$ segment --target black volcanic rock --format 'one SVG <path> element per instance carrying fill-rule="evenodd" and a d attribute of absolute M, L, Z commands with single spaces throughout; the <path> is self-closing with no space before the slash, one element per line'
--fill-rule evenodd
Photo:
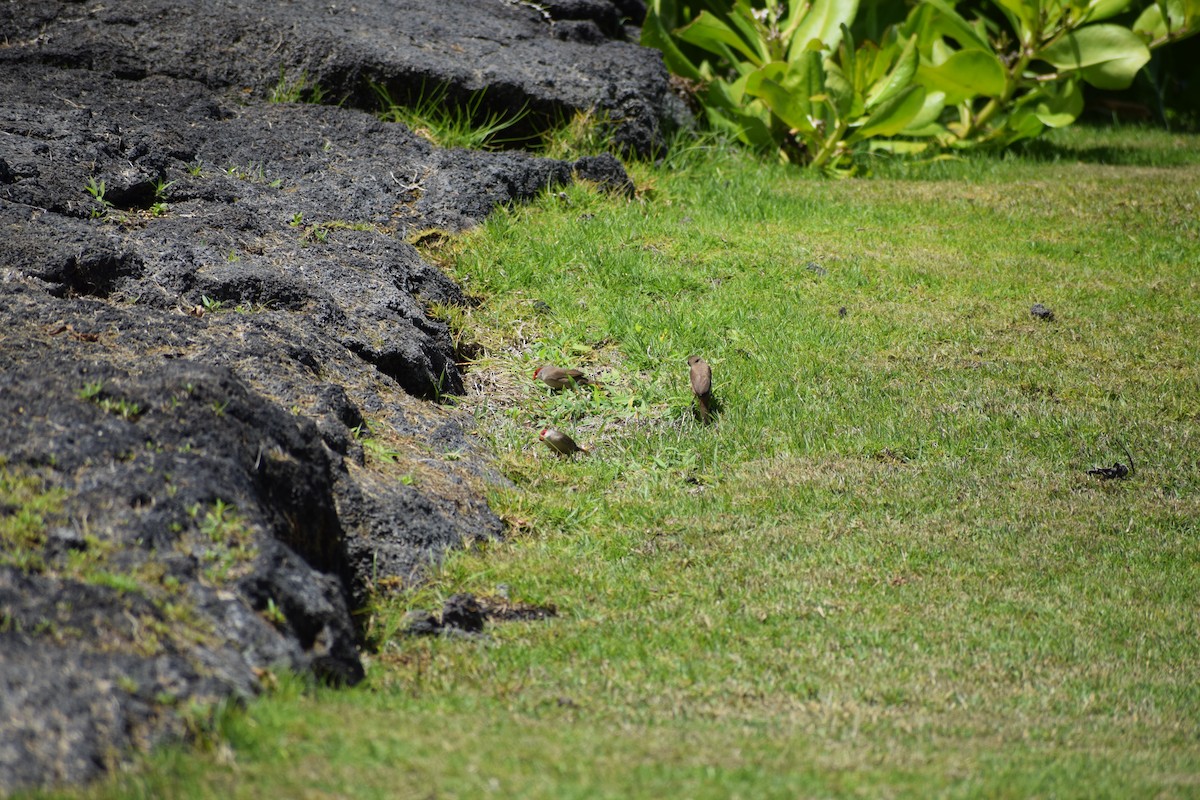
<path fill-rule="evenodd" d="M 644 157 L 663 148 L 672 129 L 686 121 L 686 112 L 670 92 L 660 54 L 626 41 L 622 23 L 644 15 L 644 5 L 634 0 L 555 0 L 540 10 L 535 4 L 486 0 L 418 0 L 401 4 L 382 0 L 359 0 L 352 4 L 331 4 L 322 0 L 293 0 L 287 3 L 234 4 L 209 0 L 182 4 L 165 0 L 130 0 L 86 9 L 75 3 L 42 1 L 0 6 L 0 32 L 7 32 L 10 47 L 0 51 L 0 63 L 33 62 L 110 73 L 113 77 L 137 80 L 156 75 L 190 79 L 213 88 L 243 90 L 260 98 L 283 78 L 316 83 L 331 102 L 375 110 L 378 100 L 372 85 L 384 87 L 393 99 L 410 101 L 444 88 L 449 101 L 466 106 L 472 95 L 481 93 L 480 115 L 525 112 L 513 135 L 531 135 L 578 112 L 593 111 L 610 119 L 617 147 Z M 555 27 L 587 24 L 609 39 L 557 34 Z"/>
<path fill-rule="evenodd" d="M 181 710 L 254 695 L 275 669 L 295 669 L 341 684 L 362 679 L 360 609 L 374 590 L 418 579 L 427 565 L 469 537 L 499 536 L 502 525 L 483 500 L 483 484 L 500 479 L 465 428 L 468 420 L 437 400 L 463 391 L 448 327 L 428 313 L 429 304 L 465 303 L 461 289 L 408 244 L 430 230 L 454 232 L 474 225 L 494 209 L 580 178 L 625 195 L 633 185 L 612 155 L 562 162 L 515 151 L 489 153 L 439 149 L 401 125 L 376 119 L 376 85 L 403 102 L 438 89 L 448 102 L 486 114 L 522 112 L 512 135 L 528 138 L 578 112 L 609 120 L 616 149 L 648 156 L 662 148 L 672 128 L 687 121 L 670 94 L 659 54 L 630 43 L 629 28 L 645 11 L 640 0 L 551 3 L 546 9 L 494 0 L 257 3 L 130 1 L 103 5 L 33 0 L 0 5 L 0 421 L 0 790 L 88 780 L 119 763 L 125 752 L 187 733 Z M 281 79 L 321 86 L 328 105 L 266 102 Z"/>

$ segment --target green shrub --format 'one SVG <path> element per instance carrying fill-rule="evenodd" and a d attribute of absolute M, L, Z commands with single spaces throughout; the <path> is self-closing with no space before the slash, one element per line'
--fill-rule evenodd
<path fill-rule="evenodd" d="M 896 8 L 885 2 L 867 3 L 861 20 L 859 0 L 816 0 L 811 4 L 790 4 L 781 0 L 703 0 L 689 4 L 666 0 L 652 0 L 643 32 L 642 43 L 662 49 L 668 69 L 693 83 L 709 123 L 761 151 L 775 151 L 786 161 L 837 171 L 854 171 L 854 154 L 868 148 L 915 153 L 931 147 L 1003 146 L 1073 122 L 1083 110 L 1083 84 L 1109 90 L 1128 87 L 1149 58 L 1151 50 L 1200 32 L 1200 0 L 1165 0 L 1136 9 L 1130 0 L 998 0 L 958 5 L 952 0 L 917 0 L 905 17 L 882 27 L 873 39 L 856 42 L 851 28 L 870 34 Z"/>

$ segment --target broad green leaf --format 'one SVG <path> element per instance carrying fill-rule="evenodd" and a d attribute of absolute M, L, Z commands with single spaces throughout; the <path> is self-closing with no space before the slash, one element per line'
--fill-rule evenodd
<path fill-rule="evenodd" d="M 939 123 L 928 123 L 921 126 L 911 125 L 902 132 L 903 136 L 921 139 L 936 139 L 940 141 L 947 139 L 952 138 L 950 133 L 946 126 Z"/>
<path fill-rule="evenodd" d="M 871 151 L 879 151 L 888 152 L 901 155 L 911 155 L 921 153 L 931 146 L 932 142 L 920 142 L 901 140 L 887 140 L 875 139 L 868 144 Z"/>
<path fill-rule="evenodd" d="M 712 106 L 724 110 L 733 110 L 739 108 L 744 103 L 744 89 L 747 78 L 741 78 L 736 81 L 730 82 L 720 79 L 709 82 L 700 93 L 700 98 L 704 106 Z"/>
<path fill-rule="evenodd" d="M 1172 6 L 1178 7 L 1178 1 L 1169 0 L 1161 5 L 1157 3 L 1152 3 L 1141 13 L 1133 24 L 1131 28 L 1148 42 L 1165 38 L 1178 18 L 1173 11 Z M 1168 10 L 1165 18 L 1163 12 L 1164 7 Z"/>
<path fill-rule="evenodd" d="M 814 66 L 812 59 L 789 65 L 781 62 L 772 62 L 748 75 L 744 84 L 745 94 L 761 99 L 766 106 L 789 127 L 805 131 L 813 129 L 809 117 L 811 110 L 810 95 L 814 86 L 810 84 L 808 70 Z M 819 58 L 814 65 L 819 69 Z"/>
<path fill-rule="evenodd" d="M 735 109 L 719 109 L 714 106 L 706 106 L 706 115 L 710 123 L 714 128 L 728 132 L 744 143 L 758 150 L 769 151 L 776 146 L 767 121 L 762 117 L 749 112 Z"/>
<path fill-rule="evenodd" d="M 1200 0 L 1164 0 L 1150 4 L 1133 24 L 1132 29 L 1149 42 L 1161 42 L 1169 37 L 1182 38 L 1200 31 Z"/>
<path fill-rule="evenodd" d="M 1011 114 L 1006 122 L 1005 133 L 1001 138 L 1005 143 L 1011 143 L 1023 139 L 1034 138 L 1041 134 L 1045 126 L 1037 116 L 1032 107 L 1018 108 Z"/>
<path fill-rule="evenodd" d="M 746 102 L 744 98 L 745 94 L 745 88 L 753 72 L 742 75 L 737 79 L 731 82 L 717 81 L 718 84 L 725 84 L 728 96 L 736 104 L 740 105 Z"/>
<path fill-rule="evenodd" d="M 916 73 L 918 64 L 918 55 L 916 47 L 916 36 L 912 35 L 909 39 L 891 71 L 885 78 L 875 83 L 867 93 L 865 100 L 865 107 L 869 110 L 880 104 L 885 103 L 910 86 Z"/>
<path fill-rule="evenodd" d="M 1008 17 L 1015 30 L 1021 43 L 1027 46 L 1031 45 L 1038 30 L 1038 19 L 1043 4 L 1038 0 L 993 0 Z"/>
<path fill-rule="evenodd" d="M 660 50 L 663 54 L 664 64 L 670 72 L 695 81 L 701 80 L 701 74 L 697 68 L 683 53 L 678 47 L 656 12 L 652 8 L 648 12 L 643 24 L 641 38 L 641 45 Z"/>
<path fill-rule="evenodd" d="M 1150 58 L 1149 48 L 1132 30 L 1118 25 L 1100 24 L 1087 26 L 1068 34 L 1054 44 L 1040 51 L 1036 57 L 1048 62 L 1061 71 L 1078 71 L 1087 82 L 1099 88 L 1118 89 L 1129 87 L 1138 71 Z"/>
<path fill-rule="evenodd" d="M 1044 85 L 1029 95 L 1025 102 L 1031 105 L 1034 115 L 1045 125 L 1053 128 L 1064 127 L 1073 123 L 1083 111 L 1084 103 L 1081 82 L 1069 79 L 1058 83 Z"/>
<path fill-rule="evenodd" d="M 753 7 L 745 0 L 739 0 L 728 14 L 728 21 L 740 34 L 743 40 L 749 44 L 757 54 L 760 64 L 772 60 L 769 44 L 766 39 L 767 31 L 755 20 Z"/>
<path fill-rule="evenodd" d="M 923 129 L 937 121 L 946 105 L 946 97 L 944 92 L 938 91 L 926 92 L 922 108 L 918 113 L 909 123 L 904 132 L 910 133 Z"/>
<path fill-rule="evenodd" d="M 954 105 L 977 96 L 994 97 L 1004 94 L 1007 79 L 1004 67 L 993 53 L 980 50 L 963 50 L 955 53 L 939 66 L 920 65 L 915 79 L 928 90 L 944 92 L 946 105 Z"/>
<path fill-rule="evenodd" d="M 953 55 L 958 51 L 954 50 L 941 39 L 937 39 L 933 44 L 929 53 L 929 61 L 931 66 L 940 66 Z"/>
<path fill-rule="evenodd" d="M 861 89 L 874 85 L 886 72 L 890 61 L 895 54 L 885 57 L 878 46 L 870 41 L 866 41 L 857 47 L 853 58 L 854 64 L 852 84 Z M 841 59 L 843 66 L 843 72 L 849 72 L 845 65 L 845 57 Z"/>
<path fill-rule="evenodd" d="M 754 94 L 750 87 L 758 80 L 768 78 L 788 87 L 789 77 L 795 75 L 788 63 L 781 61 L 772 61 L 753 71 L 746 76 L 747 91 Z"/>
<path fill-rule="evenodd" d="M 857 51 L 853 38 L 847 26 L 843 24 L 841 28 L 842 39 L 836 49 L 838 56 L 838 64 L 841 70 L 842 74 L 853 89 L 859 89 L 859 84 L 855 82 L 858 76 Z"/>
<path fill-rule="evenodd" d="M 794 130 L 811 133 L 815 130 L 810 114 L 811 108 L 808 97 L 800 97 L 773 80 L 766 77 L 753 86 L 752 93 L 761 98 L 768 108 L 787 125 Z"/>
<path fill-rule="evenodd" d="M 1088 3 L 1083 20 L 1090 22 L 1095 22 L 1113 17 L 1126 11 L 1132 0 L 1092 0 Z"/>
<path fill-rule="evenodd" d="M 842 119 L 852 118 L 861 112 L 862 99 L 860 94 L 856 99 L 856 93 L 852 85 L 838 65 L 828 61 L 824 66 L 825 75 L 824 87 L 833 107 L 836 111 L 836 117 Z M 856 104 L 859 108 L 855 109 Z"/>
<path fill-rule="evenodd" d="M 805 99 L 811 108 L 811 98 L 825 91 L 826 73 L 820 52 L 808 51 L 805 57 L 789 63 L 787 70 L 781 83 L 790 91 Z"/>
<path fill-rule="evenodd" d="M 912 85 L 882 103 L 870 114 L 865 123 L 849 137 L 847 141 L 854 141 L 877 136 L 891 136 L 899 133 L 909 126 L 913 120 L 924 108 L 925 91 L 921 86 Z"/>
<path fill-rule="evenodd" d="M 684 41 L 715 53 L 724 55 L 727 47 L 735 49 L 758 67 L 766 60 L 759 51 L 748 43 L 732 28 L 719 18 L 704 10 L 695 20 L 677 32 L 678 38 Z"/>
<path fill-rule="evenodd" d="M 798 58 L 814 39 L 821 42 L 824 47 L 831 50 L 836 48 L 840 41 L 842 26 L 852 24 L 857 11 L 859 0 L 814 0 L 807 13 L 796 27 L 789 41 L 787 57 L 789 61 Z"/>
<path fill-rule="evenodd" d="M 948 36 L 955 40 L 961 48 L 992 50 L 985 36 L 963 18 L 953 6 L 943 0 L 923 0 L 914 8 L 909 21 L 924 29 L 911 31 L 919 34 L 922 48 L 932 39 Z M 926 15 L 928 19 L 918 20 L 920 15 Z"/>

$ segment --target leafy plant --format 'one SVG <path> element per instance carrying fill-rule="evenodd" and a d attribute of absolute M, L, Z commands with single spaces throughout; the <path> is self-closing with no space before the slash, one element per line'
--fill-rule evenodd
<path fill-rule="evenodd" d="M 125 420 L 133 420 L 141 415 L 142 410 L 139 404 L 124 398 L 105 396 L 103 382 L 88 382 L 77 394 L 80 399 L 94 403 L 102 410 L 120 417 Z"/>
<path fill-rule="evenodd" d="M 265 608 L 260 612 L 267 621 L 279 628 L 284 628 L 287 624 L 287 619 L 282 609 L 278 606 L 273 598 L 268 598 Z"/>
<path fill-rule="evenodd" d="M 92 400 L 98 397 L 103 389 L 103 381 L 88 382 L 77 394 L 80 399 L 87 400 Z"/>
<path fill-rule="evenodd" d="M 761 151 L 776 149 L 784 160 L 820 168 L 837 167 L 856 142 L 879 136 L 891 136 L 927 123 L 941 108 L 926 106 L 927 92 L 914 82 L 919 60 L 915 35 L 903 36 L 891 26 L 878 44 L 868 41 L 856 46 L 848 27 L 858 10 L 858 0 L 817 0 L 811 5 L 769 1 L 762 7 L 739 0 L 728 10 L 711 1 L 688 26 L 670 31 L 662 15 L 667 1 L 653 2 L 642 42 L 663 48 L 668 67 L 699 85 L 698 94 L 711 124 Z M 696 63 L 678 44 L 702 55 Z"/>
<path fill-rule="evenodd" d="M 1151 50 L 1200 31 L 1200 3 L 1189 0 L 1171 3 L 1173 10 L 1162 11 L 1158 5 L 1150 4 L 1131 27 L 1111 21 L 1130 7 L 1130 0 L 1037 0 L 1033 2 L 994 0 L 987 6 L 972 7 L 979 14 L 989 7 L 999 14 L 998 21 L 982 16 L 969 20 L 947 0 L 921 0 L 901 28 L 918 40 L 922 62 L 916 78 L 930 93 L 940 93 L 951 118 L 941 127 L 933 124 L 923 132 L 951 145 L 1004 144 L 1038 135 L 1048 127 L 1071 125 L 1083 110 L 1083 84 L 1103 89 L 1126 89 L 1149 59 Z"/>
<path fill-rule="evenodd" d="M 93 176 L 88 178 L 85 189 L 92 197 L 98 205 L 91 210 L 91 218 L 99 218 L 105 216 L 113 208 L 114 204 L 105 198 L 106 190 L 106 185 L 104 179 L 98 180 Z"/>
<path fill-rule="evenodd" d="M 668 0 L 653 0 L 643 30 L 643 43 L 661 49 L 668 68 L 691 83 L 710 123 L 760 151 L 776 150 L 784 161 L 841 171 L 853 170 L 852 154 L 865 148 L 913 152 L 935 145 L 958 147 L 1010 143 L 1074 121 L 1083 110 L 1083 83 L 1107 89 L 1126 88 L 1149 58 L 1151 50 L 1200 31 L 1200 1 L 1170 0 L 1148 6 L 1130 27 L 1110 21 L 1129 8 L 1130 0 L 999 0 L 970 4 L 970 21 L 952 0 L 918 0 L 904 19 L 884 27 L 875 40 L 856 43 L 850 29 L 859 10 L 859 0 L 817 0 L 810 4 L 771 0 L 737 0 L 731 6 L 712 0 L 687 5 Z M 885 3 L 867 3 L 872 19 Z M 859 30 L 875 26 L 858 22 Z"/>
<path fill-rule="evenodd" d="M 152 216 L 160 216 L 166 213 L 169 209 L 169 205 L 166 200 L 166 191 L 176 182 L 162 179 L 154 180 L 155 197 L 155 201 L 150 205 L 149 210 Z"/>

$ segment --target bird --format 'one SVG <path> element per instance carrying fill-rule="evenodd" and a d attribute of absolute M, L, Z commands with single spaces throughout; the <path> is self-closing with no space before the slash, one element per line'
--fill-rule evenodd
<path fill-rule="evenodd" d="M 570 456 L 577 452 L 588 453 L 586 449 L 580 446 L 569 436 L 550 426 L 541 430 L 539 437 L 549 448 L 558 454 Z"/>
<path fill-rule="evenodd" d="M 693 354 L 687 358 L 690 369 L 690 381 L 692 389 L 696 397 L 699 414 L 702 422 L 706 424 L 710 422 L 712 397 L 711 388 L 712 375 L 710 367 L 704 359 Z"/>
<path fill-rule="evenodd" d="M 601 386 L 602 384 L 591 379 L 578 369 L 563 369 L 548 365 L 544 365 L 537 368 L 533 374 L 534 380 L 539 380 L 553 389 L 562 389 L 567 387 L 584 386 L 592 385 Z"/>

